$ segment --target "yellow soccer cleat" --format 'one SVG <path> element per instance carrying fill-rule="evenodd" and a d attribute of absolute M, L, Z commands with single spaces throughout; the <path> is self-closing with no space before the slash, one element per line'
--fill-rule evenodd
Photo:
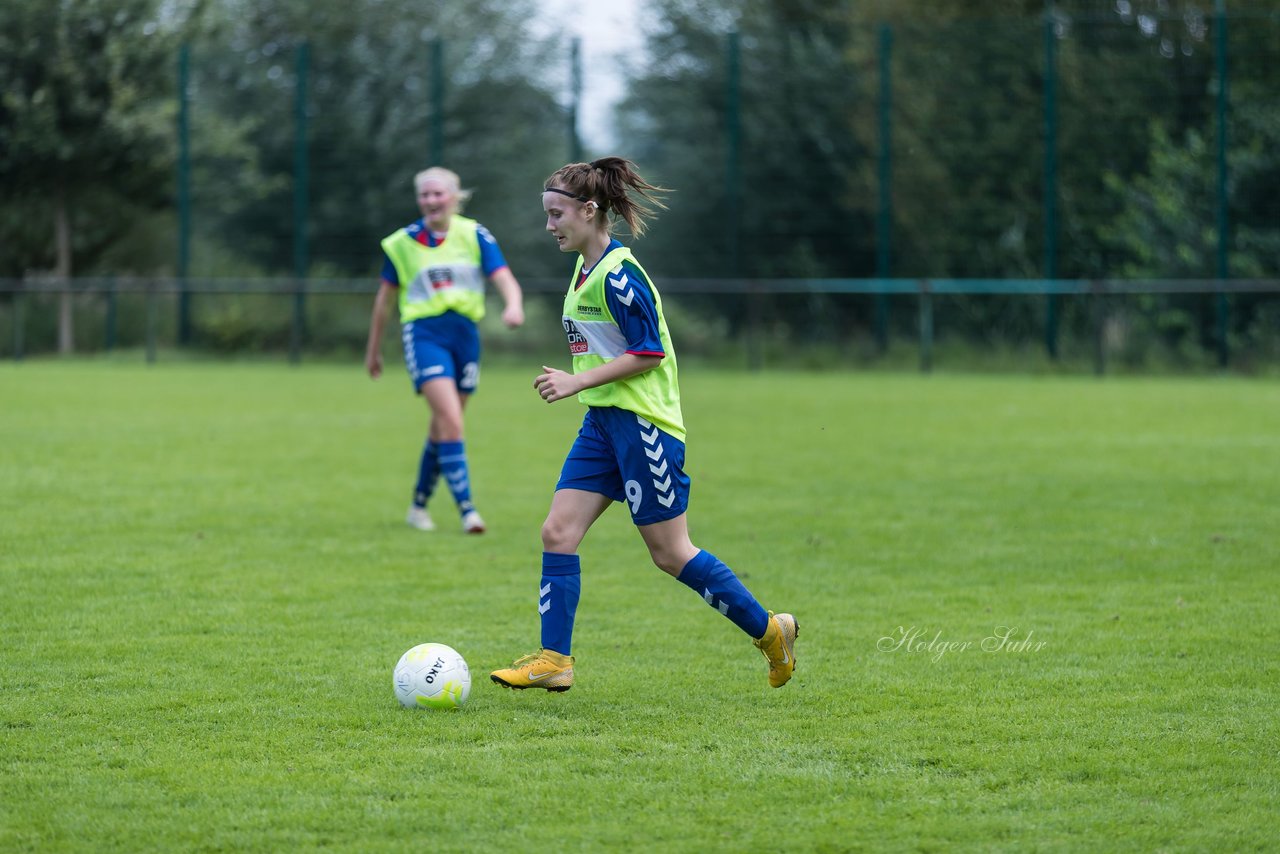
<path fill-rule="evenodd" d="M 543 649 L 538 652 L 519 657 L 509 668 L 492 671 L 491 676 L 492 682 L 514 689 L 541 688 L 554 692 L 563 692 L 569 690 L 573 683 L 573 657 L 564 655 L 549 649 Z"/>
<path fill-rule="evenodd" d="M 768 676 L 771 687 L 777 688 L 786 684 L 791 678 L 795 665 L 794 643 L 798 633 L 798 623 L 791 614 L 784 613 L 775 615 L 770 611 L 768 625 L 763 637 L 753 642 L 766 658 L 769 666 Z"/>

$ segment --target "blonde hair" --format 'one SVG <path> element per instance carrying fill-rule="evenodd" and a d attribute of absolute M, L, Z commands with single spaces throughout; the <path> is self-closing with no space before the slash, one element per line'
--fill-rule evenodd
<path fill-rule="evenodd" d="M 413 183 L 416 192 L 422 182 L 428 180 L 435 180 L 445 184 L 456 197 L 458 210 L 471 198 L 473 190 L 461 188 L 460 178 L 455 172 L 443 167 L 435 166 L 418 172 L 414 177 Z"/>
<path fill-rule="evenodd" d="M 621 157 L 609 156 L 587 163 L 568 164 L 551 175 L 544 184 L 544 191 L 553 190 L 564 193 L 582 202 L 593 201 L 604 214 L 612 214 L 614 219 L 623 219 L 634 236 L 640 237 L 655 214 L 654 208 L 667 209 L 656 194 L 670 192 L 664 188 L 650 184 L 641 177 L 632 162 Z M 606 216 L 606 230 L 610 221 Z"/>

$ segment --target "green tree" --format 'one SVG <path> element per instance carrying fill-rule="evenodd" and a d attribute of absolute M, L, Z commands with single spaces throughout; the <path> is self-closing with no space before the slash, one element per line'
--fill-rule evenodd
<path fill-rule="evenodd" d="M 1125 170 L 1109 162 L 1100 164 L 1100 206 L 1107 215 L 1095 217 L 1085 238 L 1110 260 L 1108 275 L 1142 278 L 1214 278 L 1218 273 L 1220 184 L 1216 157 L 1220 131 L 1215 110 L 1219 93 L 1216 20 L 1200 18 L 1186 12 L 1174 21 L 1152 19 L 1146 28 L 1151 45 L 1143 58 L 1160 67 L 1181 91 L 1178 110 L 1154 111 L 1140 127 L 1142 160 Z M 1280 275 L 1280 120 L 1274 107 L 1274 94 L 1280 83 L 1273 50 L 1280 33 L 1280 17 L 1238 9 L 1228 21 L 1226 65 L 1229 73 L 1227 137 L 1227 273 L 1236 278 L 1265 278 Z M 1194 295 L 1146 295 L 1129 301 L 1137 319 L 1168 347 L 1188 351 L 1217 344 L 1217 303 L 1211 296 Z M 1275 297 L 1264 294 L 1233 295 L 1231 333 L 1242 345 L 1263 344 L 1266 336 L 1274 337 Z M 1160 32 L 1163 51 L 1153 42 Z"/>
<path fill-rule="evenodd" d="M 134 230 L 138 219 L 168 203 L 172 152 L 171 64 L 176 32 L 184 20 L 184 6 L 152 0 L 85 0 L 81 2 L 0 3 L 0 199 L 0 274 L 15 275 L 42 269 L 67 278 L 77 269 L 92 269 L 99 258 Z M 62 298 L 59 314 L 59 350 L 66 353 L 74 348 L 70 294 Z"/>
<path fill-rule="evenodd" d="M 858 275 L 868 272 L 872 257 L 864 167 L 870 158 L 866 138 L 856 125 L 871 83 L 852 61 L 852 35 L 846 3 L 780 2 L 749 4 L 669 1 L 656 4 L 660 22 L 648 41 L 652 61 L 632 82 L 619 122 L 623 151 L 676 191 L 675 204 L 654 229 L 652 242 L 667 258 L 660 264 L 676 275 L 725 275 L 734 269 L 747 276 L 788 277 Z M 728 32 L 738 32 L 739 58 L 737 79 L 729 79 Z M 727 158 L 735 136 L 740 156 L 732 176 Z M 737 87 L 738 116 L 728 114 L 729 86 Z"/>
<path fill-rule="evenodd" d="M 533 272 L 524 252 L 537 239 L 539 182 L 564 159 L 564 112 L 553 89 L 563 63 L 553 42 L 530 37 L 526 30 L 532 3 L 482 0 L 465 7 L 400 0 L 350 2 L 335 0 L 222 0 L 210 10 L 216 25 L 194 50 L 196 87 L 192 118 L 201 128 L 240 124 L 244 170 L 226 170 L 223 156 L 206 150 L 204 137 L 194 133 L 194 206 L 199 236 L 195 267 L 202 272 L 225 272 L 210 266 L 233 251 L 233 266 L 274 273 L 292 271 L 292 204 L 295 176 L 295 103 L 298 51 L 307 44 L 311 68 L 306 83 L 310 202 L 306 223 L 313 269 L 325 274 L 377 276 L 380 238 L 416 216 L 411 177 L 431 164 L 433 121 L 443 120 L 444 165 L 457 171 L 476 197 L 467 211 L 494 229 L 519 276 Z M 444 116 L 433 115 L 433 51 L 443 44 Z"/>
<path fill-rule="evenodd" d="M 617 118 L 618 153 L 632 158 L 657 182 L 673 189 L 670 206 L 644 241 L 648 268 L 659 276 L 803 278 L 870 275 L 874 264 L 874 194 L 867 191 L 873 160 L 867 141 L 875 120 L 864 116 L 873 82 L 859 65 L 855 33 L 849 24 L 850 3 L 800 2 L 736 3 L 668 0 L 655 5 L 657 24 L 648 35 L 649 64 L 637 71 Z M 740 325 L 766 318 L 777 336 L 839 337 L 863 308 L 853 301 L 818 297 L 804 301 L 763 298 L 743 300 L 685 298 L 693 310 Z M 737 33 L 736 66 L 729 35 Z"/>
<path fill-rule="evenodd" d="M 1115 257 L 1124 259 L 1115 275 L 1137 278 L 1212 278 L 1217 276 L 1219 181 L 1215 167 L 1215 139 L 1194 128 L 1177 137 L 1158 122 L 1150 125 L 1149 162 L 1143 174 L 1124 176 L 1110 171 L 1106 186 L 1118 203 L 1116 217 L 1101 229 Z M 1235 278 L 1273 278 L 1280 274 L 1280 158 L 1280 121 L 1259 81 L 1251 78 L 1238 87 L 1228 135 L 1227 260 L 1228 274 Z M 1216 337 L 1213 301 L 1202 295 L 1174 297 L 1145 297 L 1136 304 L 1169 345 L 1178 346 L 1189 339 L 1211 347 Z M 1234 329 L 1242 333 L 1255 327 L 1255 319 L 1275 297 L 1267 295 L 1241 295 L 1235 298 Z"/>
<path fill-rule="evenodd" d="M 1123 3 L 974 0 L 900 0 L 859 4 L 775 0 L 751 4 L 712 0 L 668 0 L 657 5 L 659 20 L 650 42 L 652 61 L 636 78 L 621 121 L 627 146 L 684 196 L 652 233 L 674 272 L 686 275 L 870 276 L 875 222 L 878 85 L 876 27 L 885 24 L 892 32 L 892 270 L 896 276 L 1037 277 L 1046 270 L 1047 36 L 1053 47 L 1056 102 L 1056 270 L 1060 277 L 1107 277 L 1134 268 L 1142 239 L 1161 233 L 1149 221 L 1143 234 L 1133 199 L 1117 188 L 1140 189 L 1143 175 L 1168 176 L 1170 154 L 1160 140 L 1212 139 L 1214 123 L 1212 17 L 1195 4 L 1136 1 Z M 1266 201 L 1276 161 L 1259 129 L 1274 118 L 1274 110 L 1235 111 L 1236 133 L 1252 136 L 1235 149 L 1233 173 L 1249 182 L 1232 191 L 1237 243 L 1265 245 L 1266 223 L 1275 221 L 1275 205 Z M 1043 309 L 1024 297 L 954 297 L 945 307 L 948 328 L 974 335 L 1039 335 Z M 1245 15 L 1232 42 L 1234 104 L 1250 89 L 1275 92 L 1275 62 L 1266 63 L 1275 15 Z M 737 194 L 727 189 L 729 139 L 725 38 L 730 30 L 740 33 L 741 159 Z M 1202 204 L 1184 209 L 1187 223 L 1162 223 L 1172 229 L 1213 229 L 1213 212 Z M 1145 248 L 1169 276 L 1181 269 L 1162 247 Z M 1208 161 L 1183 162 L 1204 182 Z M 732 262 L 734 223 L 738 223 L 741 261 Z M 1089 314 L 1082 310 L 1068 316 L 1082 331 Z M 1120 226 L 1139 230 L 1121 237 Z"/>

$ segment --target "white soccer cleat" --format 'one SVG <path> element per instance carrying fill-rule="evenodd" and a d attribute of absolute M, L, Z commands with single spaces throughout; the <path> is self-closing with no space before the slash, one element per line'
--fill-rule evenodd
<path fill-rule="evenodd" d="M 435 524 L 425 507 L 410 506 L 406 518 L 406 523 L 417 530 L 426 531 L 435 531 Z"/>
<path fill-rule="evenodd" d="M 461 524 L 463 532 L 469 534 L 480 534 L 485 532 L 486 526 L 484 521 L 478 512 L 474 510 L 470 510 L 462 516 Z"/>

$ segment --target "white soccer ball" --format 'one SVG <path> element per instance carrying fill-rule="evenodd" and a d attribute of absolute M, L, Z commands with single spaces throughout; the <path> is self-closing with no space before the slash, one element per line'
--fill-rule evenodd
<path fill-rule="evenodd" d="M 413 647 L 402 655 L 393 670 L 393 684 L 396 697 L 403 706 L 410 708 L 457 708 L 465 702 L 469 695 L 471 680 L 468 666 L 462 656 L 449 646 L 437 643 L 424 643 Z"/>

